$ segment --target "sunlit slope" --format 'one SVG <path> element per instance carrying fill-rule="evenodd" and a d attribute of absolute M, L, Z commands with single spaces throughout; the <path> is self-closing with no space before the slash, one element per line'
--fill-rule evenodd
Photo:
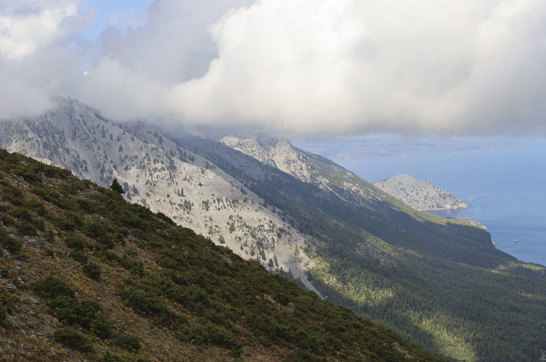
<path fill-rule="evenodd" d="M 320 241 L 309 253 L 315 258 L 315 264 L 309 271 L 311 282 L 330 300 L 349 307 L 361 314 L 397 331 L 411 340 L 435 351 L 457 359 L 501 361 L 538 359 L 545 347 L 546 283 L 543 267 L 523 263 L 494 247 L 487 231 L 466 221 L 440 218 L 413 210 L 369 183 L 325 158 L 284 145 L 281 151 L 294 161 L 288 166 L 266 161 L 276 159 L 273 151 L 267 150 L 267 157 L 259 160 L 256 143 L 252 143 L 253 153 L 232 141 L 229 148 L 219 143 L 192 138 L 179 141 L 216 163 L 272 205 L 286 212 L 295 227 Z"/>

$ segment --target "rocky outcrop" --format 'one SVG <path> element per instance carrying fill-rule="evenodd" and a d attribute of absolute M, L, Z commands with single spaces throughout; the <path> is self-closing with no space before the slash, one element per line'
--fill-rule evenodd
<path fill-rule="evenodd" d="M 398 199 L 407 205 L 415 209 L 423 211 L 426 210 L 449 210 L 469 207 L 466 203 L 448 192 L 434 185 L 424 181 L 419 180 L 407 174 L 402 174 L 391 178 L 374 183 L 374 185 L 386 193 Z"/>

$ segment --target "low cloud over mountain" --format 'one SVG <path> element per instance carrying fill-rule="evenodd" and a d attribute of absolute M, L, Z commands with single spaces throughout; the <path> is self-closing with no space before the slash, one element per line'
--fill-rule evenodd
<path fill-rule="evenodd" d="M 83 26 L 92 22 L 92 4 L 78 1 L 27 1 L 10 6 L 0 1 L 0 117 L 27 115 L 44 111 L 51 95 L 73 95 L 119 119 L 142 118 L 177 124 L 241 127 L 310 136 L 344 135 L 374 131 L 404 133 L 473 134 L 545 132 L 546 94 L 546 3 L 539 0 L 474 1 L 420 0 L 406 1 L 296 0 L 285 2 L 272 0 L 191 1 L 155 0 L 141 15 L 140 21 L 125 29 L 107 28 L 97 40 L 84 39 L 81 32 Z"/>

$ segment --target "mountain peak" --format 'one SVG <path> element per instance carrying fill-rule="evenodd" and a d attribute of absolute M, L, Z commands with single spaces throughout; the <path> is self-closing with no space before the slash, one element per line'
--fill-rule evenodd
<path fill-rule="evenodd" d="M 466 203 L 448 192 L 428 182 L 417 179 L 410 175 L 406 174 L 399 174 L 399 175 L 374 183 L 374 185 L 386 193 L 400 200 L 410 207 L 419 210 L 438 210 L 466 208 L 469 206 Z"/>
<path fill-rule="evenodd" d="M 247 149 L 250 147 L 261 148 L 259 149 L 270 151 L 280 146 L 287 146 L 291 148 L 292 146 L 291 140 L 287 137 L 283 136 L 277 136 L 266 134 L 261 134 L 256 136 L 242 136 L 232 135 L 226 136 L 220 139 L 220 143 L 221 142 L 228 146 L 232 148 L 239 147 Z"/>
<path fill-rule="evenodd" d="M 227 136 L 222 138 L 220 142 L 227 146 L 254 158 L 263 163 L 273 167 L 277 168 L 302 180 L 308 182 L 310 178 L 309 173 L 305 164 L 301 162 L 301 151 L 292 146 L 290 139 L 286 137 L 282 137 L 266 135 L 261 135 L 253 137 L 249 137 Z"/>

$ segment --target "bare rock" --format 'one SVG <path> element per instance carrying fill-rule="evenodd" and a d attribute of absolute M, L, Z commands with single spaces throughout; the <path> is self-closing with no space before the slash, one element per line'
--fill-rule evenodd
<path fill-rule="evenodd" d="M 403 174 L 391 178 L 374 183 L 374 185 L 386 193 L 398 199 L 407 205 L 415 209 L 423 211 L 426 210 L 449 210 L 469 207 L 466 203 L 448 192 L 434 185 L 424 181 L 419 180 L 409 175 Z"/>

